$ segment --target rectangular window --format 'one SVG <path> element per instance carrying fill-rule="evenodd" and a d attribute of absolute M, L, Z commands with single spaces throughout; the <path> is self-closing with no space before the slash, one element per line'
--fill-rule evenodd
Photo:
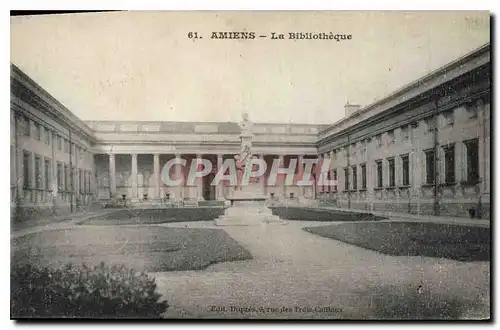
<path fill-rule="evenodd" d="M 22 121 L 23 131 L 24 135 L 29 136 L 30 136 L 30 122 L 28 118 L 26 117 L 22 117 Z"/>
<path fill-rule="evenodd" d="M 403 126 L 402 125 L 401 131 L 402 139 L 404 140 L 408 140 L 409 138 L 409 126 L 407 125 Z"/>
<path fill-rule="evenodd" d="M 382 135 L 380 134 L 379 133 L 376 137 L 376 142 L 378 147 L 380 147 L 382 144 Z"/>
<path fill-rule="evenodd" d="M 454 124 L 454 114 L 453 110 L 449 110 L 444 112 L 443 113 L 443 117 L 445 124 L 445 125 L 450 126 Z"/>
<path fill-rule="evenodd" d="M 79 187 L 79 191 L 82 192 L 84 191 L 84 183 L 83 170 L 80 169 L 79 172 L 79 181 L 78 185 Z"/>
<path fill-rule="evenodd" d="M 349 172 L 348 168 L 344 168 L 344 189 L 345 191 L 349 190 Z"/>
<path fill-rule="evenodd" d="M 69 191 L 68 186 L 69 188 L 69 169 L 68 165 L 64 165 L 64 191 Z"/>
<path fill-rule="evenodd" d="M 63 172 L 62 165 L 63 164 L 59 163 L 57 165 L 57 188 L 58 190 L 62 190 L 63 176 Z"/>
<path fill-rule="evenodd" d="M 353 190 L 357 190 L 357 166 L 352 166 L 352 188 Z"/>
<path fill-rule="evenodd" d="M 467 180 L 470 182 L 477 182 L 479 179 L 479 168 L 478 145 L 478 139 L 474 139 L 472 140 L 464 142 L 467 152 Z"/>
<path fill-rule="evenodd" d="M 46 128 L 44 130 L 45 135 L 44 133 L 44 139 L 46 144 L 49 145 L 50 145 L 50 143 L 51 131 Z"/>
<path fill-rule="evenodd" d="M 395 187 L 395 160 L 394 158 L 390 158 L 388 159 L 389 177 L 389 186 L 391 187 Z"/>
<path fill-rule="evenodd" d="M 377 186 L 378 188 L 382 188 L 383 186 L 383 176 L 382 165 L 382 161 L 378 161 L 376 162 L 377 176 Z"/>
<path fill-rule="evenodd" d="M 89 171 L 87 177 L 87 192 L 89 193 L 91 190 L 91 183 L 92 173 L 93 172 Z"/>
<path fill-rule="evenodd" d="M 51 189 L 51 160 L 49 159 L 45 159 L 44 163 L 44 167 L 45 185 L 45 189 Z"/>
<path fill-rule="evenodd" d="M 401 158 L 402 162 L 403 182 L 402 181 L 403 186 L 408 186 L 410 185 L 409 178 L 409 156 L 407 155 L 402 155 Z"/>
<path fill-rule="evenodd" d="M 337 189 L 337 169 L 334 169 L 333 172 L 333 180 L 335 181 L 335 185 L 333 187 L 333 191 L 335 191 L 336 193 Z"/>
<path fill-rule="evenodd" d="M 26 151 L 23 154 L 23 183 L 25 188 L 27 187 L 31 187 L 31 153 Z"/>
<path fill-rule="evenodd" d="M 34 167 L 35 173 L 35 187 L 38 189 L 42 188 L 41 166 L 41 159 L 39 156 L 35 156 L 35 169 Z"/>
<path fill-rule="evenodd" d="M 68 153 L 69 151 L 69 141 L 65 139 L 64 140 L 64 152 Z"/>
<path fill-rule="evenodd" d="M 425 151 L 426 163 L 426 183 L 429 184 L 434 184 L 435 170 L 434 166 L 435 162 L 435 154 L 434 150 L 427 150 L 429 151 Z"/>
<path fill-rule="evenodd" d="M 454 145 L 448 145 L 450 146 L 445 146 L 443 147 L 444 151 L 444 157 L 445 163 L 444 161 L 445 169 L 445 182 L 448 183 L 454 183 L 455 181 L 455 149 Z"/>
<path fill-rule="evenodd" d="M 57 136 L 57 142 L 58 150 L 62 150 L 62 137 L 58 135 Z"/>
<path fill-rule="evenodd" d="M 35 139 L 37 140 L 41 140 L 41 128 L 40 124 L 35 122 L 34 124 L 35 128 Z"/>
<path fill-rule="evenodd" d="M 366 164 L 362 164 L 361 167 L 361 187 L 362 189 L 366 189 Z"/>
<path fill-rule="evenodd" d="M 433 117 L 429 117 L 425 119 L 425 122 L 427 127 L 427 131 L 432 132 L 430 131 L 434 131 L 435 127 L 435 118 Z"/>
<path fill-rule="evenodd" d="M 474 104 L 470 103 L 466 105 L 466 110 L 468 118 L 469 119 L 473 119 L 477 118 L 477 108 Z"/>
<path fill-rule="evenodd" d="M 395 141 L 395 137 L 394 130 L 389 130 L 387 134 L 388 134 L 388 139 L 389 143 L 394 143 Z"/>

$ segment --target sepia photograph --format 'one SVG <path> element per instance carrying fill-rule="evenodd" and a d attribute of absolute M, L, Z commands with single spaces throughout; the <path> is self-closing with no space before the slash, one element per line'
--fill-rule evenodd
<path fill-rule="evenodd" d="M 10 14 L 10 318 L 14 320 L 67 319 L 252 320 L 491 320 L 491 129 L 492 71 L 490 42 L 492 15 L 489 11 L 165 11 L 40 12 Z"/>

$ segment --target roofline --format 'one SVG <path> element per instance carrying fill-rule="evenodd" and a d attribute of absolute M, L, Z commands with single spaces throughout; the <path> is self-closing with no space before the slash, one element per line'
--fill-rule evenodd
<path fill-rule="evenodd" d="M 17 80 L 28 88 L 36 92 L 42 93 L 42 97 L 47 98 L 48 104 L 61 115 L 63 116 L 63 120 L 67 122 L 70 126 L 73 125 L 89 138 L 93 141 L 97 141 L 96 140 L 93 134 L 93 130 L 83 121 L 74 114 L 65 106 L 53 96 L 19 68 L 15 64 L 11 62 L 11 77 Z"/>
<path fill-rule="evenodd" d="M 394 99 L 399 96 L 403 95 L 411 90 L 416 88 L 428 81 L 434 79 L 453 68 L 458 66 L 489 51 L 491 47 L 490 42 L 488 42 L 470 52 L 465 54 L 454 60 L 409 83 L 404 85 L 400 88 L 379 100 L 376 101 L 368 105 L 353 113 L 357 115 L 368 112 L 374 108 Z M 352 116 L 348 116 L 334 123 L 326 129 L 319 132 L 318 134 L 323 134 L 333 129 L 343 123 L 349 120 Z"/>

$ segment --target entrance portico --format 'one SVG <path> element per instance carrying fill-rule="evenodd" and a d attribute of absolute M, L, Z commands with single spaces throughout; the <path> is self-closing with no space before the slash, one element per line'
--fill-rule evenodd
<path fill-rule="evenodd" d="M 109 153 L 109 154 L 95 154 L 97 190 L 98 188 L 97 198 L 101 200 L 118 199 L 126 199 L 132 203 L 155 200 L 169 199 L 173 201 L 192 200 L 226 200 L 234 197 L 235 191 L 239 188 L 228 180 L 221 180 L 216 184 L 212 184 L 217 173 L 226 159 L 233 159 L 233 155 L 223 154 L 179 153 L 173 154 L 151 153 L 135 153 L 129 154 Z M 313 186 L 299 186 L 297 183 L 304 170 L 304 164 L 299 164 L 303 157 L 298 155 L 268 155 L 260 154 L 256 156 L 265 162 L 267 168 L 264 174 L 250 180 L 246 189 L 256 195 L 279 200 L 312 196 L 310 192 Z M 274 184 L 269 181 L 274 160 L 280 161 L 280 168 L 288 168 L 292 158 L 296 158 L 298 163 L 293 174 L 294 178 L 292 185 L 285 185 L 285 174 L 278 174 Z M 191 166 L 201 172 L 202 170 L 201 160 L 210 162 L 212 169 L 206 176 L 194 178 L 193 182 L 189 182 L 188 177 Z M 180 180 L 180 185 L 165 184 L 164 175 L 169 175 L 172 181 Z M 178 162 L 184 160 L 186 165 L 175 164 L 168 168 L 164 166 L 176 158 Z"/>

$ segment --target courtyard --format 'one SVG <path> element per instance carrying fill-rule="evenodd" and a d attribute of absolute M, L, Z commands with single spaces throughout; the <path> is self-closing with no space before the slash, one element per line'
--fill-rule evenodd
<path fill-rule="evenodd" d="M 469 318 L 487 318 L 489 314 L 490 263 L 484 255 L 465 262 L 456 258 L 430 257 L 415 250 L 408 255 L 398 255 L 389 249 L 382 252 L 353 240 L 353 236 L 369 237 L 371 242 L 397 245 L 386 237 L 398 237 L 394 229 L 402 227 L 390 222 L 371 221 L 337 222 L 313 221 L 289 220 L 285 225 L 265 224 L 258 226 L 215 226 L 212 221 L 189 221 L 173 222 L 169 217 L 161 224 L 156 210 L 141 213 L 120 210 L 102 217 L 83 221 L 78 225 L 39 231 L 13 239 L 13 260 L 20 262 L 29 261 L 58 268 L 66 262 L 94 264 L 101 262 L 123 264 L 136 270 L 146 271 L 156 279 L 158 290 L 170 305 L 164 316 L 168 318 L 305 318 L 324 319 L 417 318 L 446 319 Z M 413 235 L 420 229 L 421 237 L 436 240 L 436 224 L 405 226 L 413 229 Z M 484 241 L 490 237 L 465 230 L 464 235 L 475 235 Z M 145 215 L 139 223 L 131 224 L 128 219 L 137 219 L 140 214 Z M 347 233 L 348 240 L 339 236 L 338 232 Z M 438 242 L 446 246 L 446 240 L 442 236 Z M 323 228 L 337 228 L 337 236 L 332 235 L 332 229 Z M 456 235 L 457 231 L 448 230 L 449 234 Z M 104 225 L 108 220 L 113 226 Z"/>

